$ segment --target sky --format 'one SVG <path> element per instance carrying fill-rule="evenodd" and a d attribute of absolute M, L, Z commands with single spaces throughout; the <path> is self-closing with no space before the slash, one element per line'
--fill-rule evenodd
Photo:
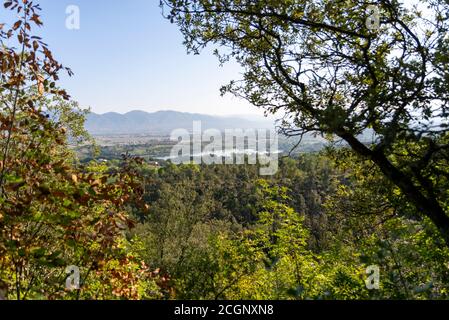
<path fill-rule="evenodd" d="M 221 85 L 227 84 L 230 80 L 241 78 L 241 68 L 236 64 L 230 64 L 220 67 L 217 58 L 211 54 L 211 50 L 207 50 L 200 55 L 187 55 L 179 28 L 162 17 L 159 0 L 36 0 L 41 4 L 42 10 L 41 14 L 44 25 L 38 32 L 49 46 L 57 60 L 72 69 L 75 73 L 74 77 L 62 76 L 59 84 L 83 107 L 90 107 L 92 111 L 97 113 L 114 112 L 124 113 L 133 110 L 142 110 L 150 112 L 161 110 L 171 110 L 218 115 L 257 114 L 262 115 L 262 111 L 242 100 L 229 95 L 221 98 L 219 90 Z M 66 27 L 66 20 L 71 18 L 71 12 L 66 13 L 66 8 L 71 5 L 79 7 L 79 29 L 71 30 Z"/>

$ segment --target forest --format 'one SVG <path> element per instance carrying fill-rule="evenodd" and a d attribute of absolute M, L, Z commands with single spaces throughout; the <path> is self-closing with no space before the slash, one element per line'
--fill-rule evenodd
<path fill-rule="evenodd" d="M 38 0 L 2 0 L 3 12 L 18 21 L 0 23 L 0 300 L 218 300 L 449 299 L 449 61 L 449 3 L 442 0 L 421 1 L 427 11 L 395 1 L 329 1 L 161 0 L 161 15 L 182 32 L 188 52 L 202 55 L 202 49 L 213 45 L 220 63 L 234 58 L 242 67 L 243 78 L 222 87 L 222 94 L 233 94 L 268 112 L 286 111 L 279 128 L 281 134 L 299 138 L 312 132 L 327 139 L 326 147 L 319 151 L 285 153 L 279 159 L 279 170 L 272 176 L 260 176 L 258 164 L 174 164 L 167 160 L 156 166 L 135 154 L 125 152 L 118 158 L 103 160 L 84 125 L 87 112 L 58 84 L 61 72 L 73 76 L 72 70 L 58 61 L 44 40 L 32 32 L 43 24 Z M 381 11 L 381 19 L 374 13 L 366 18 L 360 15 L 373 2 Z M 359 136 L 370 129 L 376 134 L 373 142 L 360 141 Z M 86 145 L 93 154 L 86 159 Z M 81 160 L 79 150 L 85 150 Z"/>

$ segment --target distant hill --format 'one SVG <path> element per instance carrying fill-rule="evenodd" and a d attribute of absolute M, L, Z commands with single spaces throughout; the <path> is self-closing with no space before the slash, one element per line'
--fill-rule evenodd
<path fill-rule="evenodd" d="M 161 111 L 150 113 L 142 111 L 132 111 L 124 114 L 121 114 L 112 112 L 103 114 L 90 113 L 86 119 L 86 129 L 92 134 L 96 135 L 119 134 L 168 134 L 175 129 L 182 128 L 191 131 L 192 129 L 193 121 L 201 121 L 202 125 L 202 129 L 214 128 L 219 130 L 240 128 L 244 129 L 251 128 L 269 128 L 273 127 L 273 122 L 267 119 L 266 120 L 255 117 L 255 121 L 249 120 L 247 116 L 243 117 L 234 116 L 230 117 L 215 116 L 200 114 L 188 113 L 173 111 Z"/>

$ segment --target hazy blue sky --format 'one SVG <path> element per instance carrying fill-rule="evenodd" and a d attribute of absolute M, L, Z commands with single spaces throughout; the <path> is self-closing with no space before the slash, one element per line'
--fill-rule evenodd
<path fill-rule="evenodd" d="M 182 42 L 182 37 L 176 26 L 171 24 L 160 15 L 159 0 L 37 0 L 41 3 L 44 26 L 40 32 L 60 62 L 72 68 L 75 73 L 74 78 L 62 77 L 61 85 L 83 106 L 90 106 L 94 112 L 102 113 L 110 111 L 125 112 L 135 109 L 150 111 L 166 109 L 213 114 L 237 114 L 262 113 L 258 109 L 232 96 L 220 97 L 219 87 L 232 79 L 240 78 L 238 65 L 227 65 L 220 67 L 216 58 L 208 51 L 199 56 L 187 55 Z M 65 26 L 67 16 L 66 9 L 68 5 L 77 5 L 80 9 L 80 30 L 68 30 Z"/>

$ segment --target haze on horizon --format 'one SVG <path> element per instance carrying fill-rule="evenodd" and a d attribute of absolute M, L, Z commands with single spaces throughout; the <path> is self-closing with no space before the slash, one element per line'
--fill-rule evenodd
<path fill-rule="evenodd" d="M 183 39 L 177 27 L 162 17 L 158 0 L 134 0 L 130 1 L 108 0 L 40 0 L 44 24 L 40 32 L 59 61 L 73 70 L 75 74 L 72 78 L 61 74 L 60 86 L 67 90 L 74 100 L 78 101 L 82 107 L 91 107 L 92 112 L 100 114 L 110 112 L 125 113 L 134 110 L 150 112 L 165 110 L 216 115 L 263 115 L 263 111 L 229 94 L 221 98 L 219 88 L 233 79 L 240 79 L 240 66 L 230 63 L 221 68 L 216 58 L 209 49 L 200 56 L 186 55 L 186 50 L 182 43 Z M 77 5 L 80 10 L 80 30 L 69 30 L 64 26 L 67 18 L 66 9 L 69 5 Z"/>

